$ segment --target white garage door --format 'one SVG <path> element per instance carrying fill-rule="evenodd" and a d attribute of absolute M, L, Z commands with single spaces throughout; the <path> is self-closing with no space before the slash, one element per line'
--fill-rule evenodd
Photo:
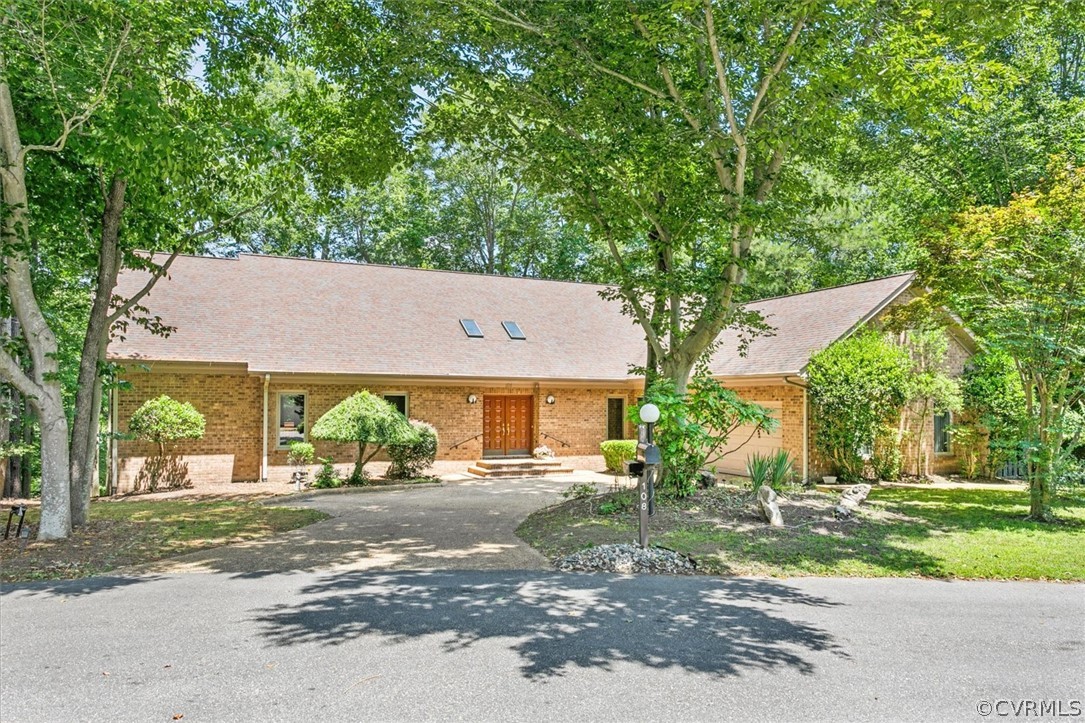
<path fill-rule="evenodd" d="M 747 476 L 746 464 L 750 455 L 757 453 L 764 455 L 774 453 L 782 447 L 782 423 L 774 432 L 768 433 L 764 432 L 754 433 L 752 427 L 739 427 L 732 434 L 723 451 L 728 453 L 713 464 L 719 472 Z M 775 419 L 782 420 L 780 402 L 757 402 L 768 410 Z"/>

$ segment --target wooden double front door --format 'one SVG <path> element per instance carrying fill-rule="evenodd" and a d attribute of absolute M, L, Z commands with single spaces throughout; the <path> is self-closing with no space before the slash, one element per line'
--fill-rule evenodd
<path fill-rule="evenodd" d="M 483 456 L 526 455 L 532 453 L 533 433 L 534 396 L 490 395 L 483 396 Z"/>

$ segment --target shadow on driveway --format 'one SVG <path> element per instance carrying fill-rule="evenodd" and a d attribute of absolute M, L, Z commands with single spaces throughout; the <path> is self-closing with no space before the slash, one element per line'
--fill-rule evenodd
<path fill-rule="evenodd" d="M 632 662 L 658 669 L 675 668 L 730 677 L 748 669 L 771 670 L 785 667 L 809 675 L 815 666 L 804 657 L 809 653 L 824 652 L 849 657 L 827 632 L 773 610 L 784 605 L 830 607 L 838 604 L 771 580 L 734 579 L 709 583 L 702 579 L 480 572 L 449 572 L 351 573 L 331 576 L 301 589 L 301 600 L 254 611 L 260 633 L 275 646 L 314 644 L 337 646 L 362 637 L 382 637 L 387 645 L 425 636 L 440 635 L 440 650 L 451 654 L 488 639 L 507 639 L 522 661 L 520 675 L 531 680 L 562 675 L 569 666 L 610 670 L 618 662 Z"/>

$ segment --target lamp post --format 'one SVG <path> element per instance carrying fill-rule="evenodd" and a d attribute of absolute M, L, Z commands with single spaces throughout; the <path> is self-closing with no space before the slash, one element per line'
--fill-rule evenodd
<path fill-rule="evenodd" d="M 661 459 L 659 448 L 654 444 L 653 429 L 660 416 L 660 410 L 656 405 L 649 403 L 640 407 L 639 416 L 646 430 L 643 439 L 638 445 L 638 458 L 643 462 L 638 483 L 639 543 L 642 548 L 648 548 L 648 518 L 654 514 L 654 482 L 658 475 Z"/>

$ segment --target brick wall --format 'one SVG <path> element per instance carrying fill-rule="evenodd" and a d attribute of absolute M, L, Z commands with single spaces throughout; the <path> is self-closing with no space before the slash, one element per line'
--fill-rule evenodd
<path fill-rule="evenodd" d="M 170 445 L 168 451 L 178 455 L 173 464 L 195 487 L 204 482 L 229 480 L 240 481 L 258 479 L 261 460 L 260 420 L 262 391 L 260 379 L 243 374 L 168 374 L 133 372 L 125 377 L 131 387 L 118 393 L 117 408 L 119 430 L 126 433 L 130 417 L 145 400 L 165 394 L 178 401 L 191 403 L 206 418 L 205 436 L 199 440 L 186 440 Z M 123 440 L 118 443 L 119 470 L 117 491 L 132 491 L 139 477 L 147 475 L 147 460 L 158 452 L 156 445 L 147 442 Z"/>
<path fill-rule="evenodd" d="M 614 396 L 625 398 L 627 406 L 635 404 L 640 391 L 626 387 L 604 388 L 578 388 L 553 385 L 463 386 L 375 385 L 297 382 L 273 378 L 268 389 L 268 476 L 271 481 L 288 481 L 292 469 L 286 464 L 287 450 L 278 447 L 278 395 L 283 392 L 306 393 L 306 429 L 337 403 L 364 388 L 375 394 L 407 393 L 409 417 L 433 423 L 439 434 L 438 459 L 472 461 L 482 457 L 483 401 L 486 394 L 535 396 L 534 445 L 546 444 L 559 456 L 599 454 L 599 443 L 607 437 L 607 399 Z M 126 430 L 129 417 L 144 400 L 163 394 L 191 403 L 206 417 L 206 433 L 202 440 L 176 442 L 171 448 L 194 486 L 213 481 L 250 481 L 260 478 L 262 456 L 263 378 L 243 374 L 151 373 L 133 371 L 129 376 L 130 388 L 118 393 L 118 420 L 121 431 Z M 125 440 L 119 444 L 119 491 L 130 491 L 156 449 L 152 444 Z M 318 457 L 330 457 L 343 471 L 357 458 L 357 446 L 312 440 Z M 634 436 L 633 425 L 626 423 L 626 438 Z M 554 395 L 555 404 L 545 404 L 546 396 Z M 473 394 L 479 401 L 470 405 L 466 399 Z M 544 432 L 567 444 L 541 436 Z M 381 453 L 374 460 L 388 459 Z"/>

